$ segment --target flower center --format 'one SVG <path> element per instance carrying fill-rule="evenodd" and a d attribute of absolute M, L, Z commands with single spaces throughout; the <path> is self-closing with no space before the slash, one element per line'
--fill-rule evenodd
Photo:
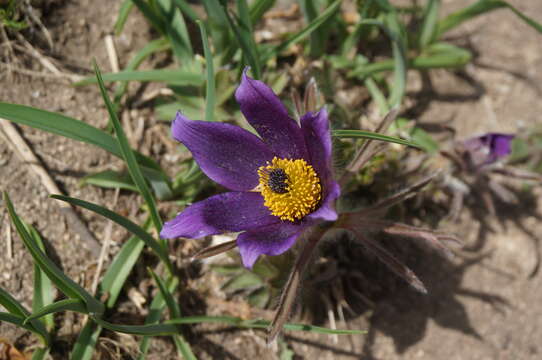
<path fill-rule="evenodd" d="M 321 198 L 321 187 L 320 180 L 312 166 L 307 164 L 305 160 L 299 159 L 295 160 L 287 159 L 280 159 L 276 157 L 265 166 L 261 166 L 258 171 L 259 179 L 259 189 L 264 199 L 264 205 L 269 208 L 271 214 L 278 217 L 282 220 L 296 221 L 301 219 L 315 209 Z"/>

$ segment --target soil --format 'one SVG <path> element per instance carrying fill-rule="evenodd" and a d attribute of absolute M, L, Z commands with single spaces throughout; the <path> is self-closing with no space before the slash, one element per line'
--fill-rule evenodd
<path fill-rule="evenodd" d="M 497 217 L 480 219 L 476 205 L 464 210 L 459 223 L 447 227 L 465 241 L 465 247 L 452 262 L 412 246 L 404 258 L 427 286 L 429 294 L 421 295 L 390 275 L 377 269 L 386 290 L 380 292 L 371 310 L 358 310 L 347 317 L 347 323 L 337 322 L 339 328 L 368 329 L 367 335 L 334 337 L 296 332 L 286 333 L 283 339 L 298 359 L 535 359 L 542 357 L 542 273 L 536 270 L 536 255 L 540 250 L 542 227 L 539 207 L 540 189 L 535 189 L 517 207 L 499 206 Z M 472 49 L 477 57 L 462 71 L 453 72 L 441 70 L 429 72 L 431 87 L 415 73 L 410 75 L 407 112 L 429 130 L 435 124 L 447 124 L 456 128 L 458 138 L 489 131 L 520 132 L 541 124 L 542 42 L 539 34 L 519 20 L 510 10 L 499 10 L 463 25 L 448 36 Z M 88 288 L 95 274 L 97 260 L 62 219 L 58 205 L 51 199 L 38 179 L 4 139 L 0 136 L 0 189 L 9 193 L 20 216 L 39 230 L 45 240 L 49 254 L 68 275 Z M 91 74 L 91 59 L 95 58 L 104 72 L 110 70 L 103 37 L 111 32 L 121 2 L 97 1 L 54 1 L 43 15 L 44 23 L 52 36 L 55 47 L 52 51 L 35 35 L 32 43 L 53 59 L 61 70 L 82 75 Z M 137 219 L 140 199 L 124 191 L 115 203 L 115 191 L 79 185 L 81 178 L 87 174 L 107 169 L 122 169 L 122 162 L 93 147 L 21 126 L 21 133 L 65 194 L 103 205 Z M 96 86 L 76 87 L 59 78 L 24 75 L 16 72 L 9 75 L 2 69 L 0 100 L 62 113 L 103 129 L 107 126 L 107 114 Z M 191 329 L 187 337 L 199 359 L 277 359 L 277 349 L 265 345 L 263 332 L 201 325 Z M 32 295 L 32 260 L 12 228 L 3 205 L 0 209 L 0 231 L 4 250 L 0 256 L 0 285 L 30 308 Z M 221 285 L 217 275 L 190 267 L 182 270 L 191 274 L 182 302 L 189 314 L 247 314 L 247 305 L 218 299 L 222 295 L 198 293 L 201 283 Z M 168 153 L 162 160 L 171 168 L 178 157 L 168 140 L 168 126 L 157 122 L 149 109 L 132 112 L 134 124 L 144 117 L 145 132 L 137 147 L 149 155 Z M 122 67 L 153 35 L 142 17 L 133 11 L 122 35 L 115 40 Z M 60 328 L 54 359 L 65 359 L 81 324 L 82 317 L 68 313 L 56 319 Z M 133 338 L 104 332 L 99 341 L 97 358 L 107 358 L 118 349 L 126 359 L 134 355 L 137 344 Z M 29 350 L 36 344 L 34 337 L 10 325 L 0 324 L 0 338 L 5 338 L 22 350 Z M 137 296 L 122 297 L 119 313 L 112 316 L 137 322 L 145 314 L 135 305 Z M 175 359 L 174 347 L 168 339 L 159 338 L 154 340 L 148 359 Z M 105 220 L 82 210 L 80 216 L 97 239 L 103 239 L 107 225 Z M 139 282 L 145 271 L 142 264 L 137 276 L 130 280 L 125 293 L 150 297 L 149 283 Z M 514 0 L 509 2 L 533 18 L 542 21 L 542 2 Z M 107 257 L 110 261 L 128 235 L 120 229 L 113 226 L 113 244 Z M 16 66 L 39 72 L 45 72 L 35 59 L 25 58 Z M 465 6 L 469 1 L 443 0 L 445 14 Z M 175 244 L 179 256 L 187 256 L 189 244 Z"/>

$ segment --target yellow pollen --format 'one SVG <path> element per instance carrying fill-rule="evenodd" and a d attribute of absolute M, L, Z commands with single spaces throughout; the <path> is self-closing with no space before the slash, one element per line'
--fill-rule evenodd
<path fill-rule="evenodd" d="M 259 179 L 259 189 L 264 199 L 264 205 L 270 210 L 272 215 L 279 217 L 282 220 L 296 221 L 301 219 L 308 214 L 315 210 L 321 198 L 321 186 L 320 181 L 315 171 L 312 166 L 302 159 L 293 160 L 289 159 L 281 159 L 274 157 L 272 161 L 265 166 L 261 166 L 258 171 Z M 275 175 L 278 173 L 286 174 L 285 185 L 285 191 L 280 191 L 280 186 L 277 186 L 277 181 L 282 181 L 282 177 Z M 275 176 L 271 180 L 270 185 L 270 175 Z"/>

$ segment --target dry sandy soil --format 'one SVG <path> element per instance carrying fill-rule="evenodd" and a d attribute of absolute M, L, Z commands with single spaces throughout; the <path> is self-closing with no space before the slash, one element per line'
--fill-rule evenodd
<path fill-rule="evenodd" d="M 519 206 L 498 208 L 500 217 L 479 222 L 473 211 L 464 211 L 459 224 L 449 229 L 465 240 L 465 250 L 452 262 L 429 256 L 414 247 L 406 260 L 428 287 L 429 295 L 419 295 L 398 280 L 377 302 L 371 311 L 349 318 L 348 324 L 338 323 L 339 327 L 368 329 L 368 335 L 338 338 L 338 342 L 327 336 L 287 333 L 285 339 L 299 359 L 536 359 L 542 358 L 542 272 L 533 274 L 542 234 L 542 223 L 538 218 L 540 191 L 536 191 Z M 535 124 L 541 125 L 542 37 L 507 10 L 501 10 L 466 24 L 451 34 L 464 44 L 468 43 L 477 55 L 473 63 L 466 68 L 461 78 L 443 70 L 431 72 L 433 90 L 423 91 L 412 84 L 408 103 L 417 105 L 410 111 L 424 124 L 449 121 L 457 129 L 459 137 L 486 131 L 520 131 Z M 46 241 L 49 252 L 66 273 L 89 287 L 95 272 L 96 261 L 62 220 L 57 204 L 49 199 L 41 183 L 4 140 L 0 138 L 0 189 L 8 191 L 20 215 L 27 221 L 35 225 Z M 90 73 L 92 58 L 96 58 L 104 71 L 109 69 L 103 38 L 111 31 L 120 1 L 97 0 L 60 2 L 44 14 L 45 24 L 53 36 L 55 48 L 51 53 L 62 70 L 85 75 Z M 67 194 L 111 207 L 127 215 L 137 216 L 137 197 L 123 193 L 114 205 L 114 192 L 92 187 L 79 187 L 78 182 L 85 174 L 106 169 L 121 169 L 122 163 L 104 152 L 60 137 L 21 127 L 22 134 L 54 179 Z M 0 100 L 63 113 L 102 128 L 107 124 L 106 112 L 95 87 L 75 88 L 63 80 L 14 73 L 8 81 L 5 72 L 1 78 Z M 201 326 L 193 329 L 188 336 L 198 357 L 206 359 L 276 359 L 276 352 L 265 346 L 263 332 L 227 330 Z M 29 307 L 32 293 L 31 259 L 12 229 L 3 206 L 0 210 L 1 247 L 7 250 L 8 232 L 12 233 L 12 252 L 5 250 L 0 255 L 0 285 Z M 123 35 L 116 39 L 121 65 L 151 37 L 143 18 L 132 16 Z M 156 123 L 151 114 L 144 110 L 133 117 L 145 117 L 144 139 L 140 143 L 142 151 L 154 156 L 172 148 L 163 142 L 163 134 L 167 139 L 167 126 Z M 77 316 L 65 315 L 56 319 L 61 328 L 54 357 L 64 359 L 82 320 Z M 2 323 L 0 337 L 9 339 L 22 349 L 33 344 L 33 340 L 24 332 Z M 99 347 L 101 355 L 118 346 L 107 339 L 112 339 L 128 350 L 133 348 L 133 339 L 104 332 Z M 210 304 L 190 288 L 184 302 L 189 313 L 202 315 Z M 149 358 L 174 358 L 174 349 L 166 338 L 155 341 Z M 103 239 L 106 223 L 90 213 L 80 212 L 81 216 L 97 239 Z M 510 1 L 530 16 L 542 22 L 542 1 Z M 140 319 L 141 314 L 127 297 L 122 299 L 122 314 Z M 124 231 L 113 228 L 111 256 L 126 238 Z M 459 8 L 469 1 L 444 1 L 446 12 Z M 16 66 L 43 71 L 35 61 L 25 61 Z M 140 285 L 131 280 L 129 287 L 144 293 Z M 414 74 L 411 84 L 419 82 Z M 137 272 L 145 274 L 143 265 Z M 219 310 L 227 311 L 225 304 Z"/>

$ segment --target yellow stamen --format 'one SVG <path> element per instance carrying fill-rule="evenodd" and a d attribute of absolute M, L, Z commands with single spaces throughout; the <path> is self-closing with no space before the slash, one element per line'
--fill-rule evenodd
<path fill-rule="evenodd" d="M 272 215 L 276 216 L 283 220 L 295 221 L 301 219 L 315 209 L 321 198 L 321 186 L 320 181 L 315 171 L 312 166 L 302 159 L 293 160 L 289 159 L 280 159 L 276 157 L 265 166 L 260 167 L 258 171 L 259 179 L 259 189 L 264 199 L 264 204 L 271 211 Z M 284 181 L 285 187 L 283 192 L 279 181 Z M 287 175 L 285 180 L 283 180 L 283 174 Z M 270 175 L 273 177 L 270 184 Z"/>

